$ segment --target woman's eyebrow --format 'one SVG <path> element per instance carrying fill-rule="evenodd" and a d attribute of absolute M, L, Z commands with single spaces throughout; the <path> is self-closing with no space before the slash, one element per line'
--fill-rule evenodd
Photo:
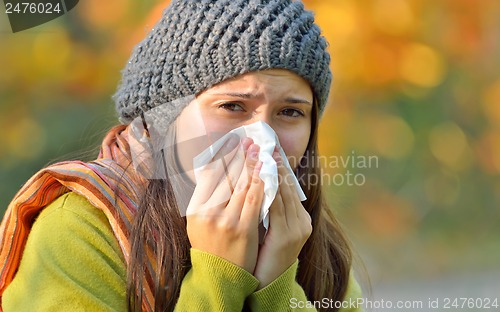
<path fill-rule="evenodd" d="M 237 97 L 246 99 L 250 99 L 259 97 L 259 95 L 251 93 L 228 92 L 227 92 L 222 92 L 224 93 L 209 93 L 210 95 L 219 96 L 224 96 Z M 313 106 L 311 102 L 304 99 L 293 97 L 288 97 L 283 101 L 290 104 L 305 104 Z"/>
<path fill-rule="evenodd" d="M 291 97 L 289 97 L 285 99 L 285 102 L 292 104 L 305 104 L 313 106 L 311 102 L 304 99 Z"/>
<path fill-rule="evenodd" d="M 237 97 L 247 99 L 255 98 L 259 96 L 257 95 L 252 93 L 248 93 L 230 92 L 212 93 L 211 92 L 207 94 L 209 94 L 215 96 L 224 96 Z"/>

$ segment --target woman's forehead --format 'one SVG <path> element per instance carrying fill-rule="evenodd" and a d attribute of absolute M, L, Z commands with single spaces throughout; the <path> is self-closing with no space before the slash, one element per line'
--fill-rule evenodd
<path fill-rule="evenodd" d="M 257 96 L 260 93 L 290 93 L 299 94 L 312 100 L 312 91 L 310 86 L 306 80 L 291 71 L 282 69 L 271 69 L 271 70 L 255 71 L 237 76 L 224 81 L 206 90 L 204 93 L 212 95 L 216 95 L 222 93 L 226 94 L 230 91 L 232 93 L 239 92 L 237 93 Z"/>

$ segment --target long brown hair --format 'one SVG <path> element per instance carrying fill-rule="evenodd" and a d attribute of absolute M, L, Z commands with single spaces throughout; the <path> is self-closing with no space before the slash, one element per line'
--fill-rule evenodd
<path fill-rule="evenodd" d="M 174 195 L 174 184 L 182 181 L 172 181 L 172 174 L 166 174 L 166 179 L 150 180 L 136 214 L 130 235 L 131 249 L 127 281 L 127 295 L 130 311 L 140 311 L 144 300 L 144 283 L 149 280 L 154 282 L 155 311 L 173 311 L 179 294 L 182 280 L 191 266 L 189 254 L 190 245 L 186 229 L 186 221 L 179 211 L 179 207 Z M 311 302 L 326 298 L 341 302 L 345 295 L 350 274 L 352 254 L 348 241 L 340 225 L 324 199 L 320 183 L 308 185 L 299 180 L 308 199 L 302 204 L 311 216 L 313 231 L 299 255 L 299 267 L 297 279 Z M 308 182 L 307 176 L 321 177 L 321 171 L 317 163 L 318 107 L 316 100 L 313 106 L 311 125 L 311 134 L 307 148 L 296 171 L 297 177 L 303 177 Z M 176 170 L 175 151 L 161 155 L 167 170 Z M 173 143 L 175 136 L 175 126 L 171 126 L 167 140 Z M 148 267 L 153 268 L 154 276 L 145 276 Z M 153 253 L 153 263 L 147 255 Z M 188 184 L 181 187 L 190 187 Z"/>

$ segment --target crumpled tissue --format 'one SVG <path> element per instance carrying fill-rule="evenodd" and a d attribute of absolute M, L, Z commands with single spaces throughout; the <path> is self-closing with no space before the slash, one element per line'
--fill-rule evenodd
<path fill-rule="evenodd" d="M 279 146 L 279 152 L 286 168 L 289 170 L 292 175 L 296 190 L 301 201 L 303 201 L 307 199 L 296 178 L 284 152 L 279 143 L 278 137 L 272 128 L 266 122 L 258 121 L 258 122 L 234 129 L 226 134 L 194 158 L 193 161 L 195 178 L 198 182 L 200 172 L 213 158 L 232 134 L 238 135 L 241 139 L 247 137 L 253 139 L 254 143 L 260 146 L 259 159 L 263 164 L 259 175 L 264 183 L 264 198 L 261 207 L 260 216 L 260 220 L 267 231 L 269 224 L 269 208 L 275 197 L 279 186 L 277 164 L 272 156 L 275 146 Z"/>

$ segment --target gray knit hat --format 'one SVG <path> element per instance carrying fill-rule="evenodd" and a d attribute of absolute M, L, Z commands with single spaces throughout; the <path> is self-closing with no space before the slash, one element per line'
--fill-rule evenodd
<path fill-rule="evenodd" d="M 327 44 L 325 38 L 321 36 L 319 27 L 315 24 L 313 14 L 305 10 L 301 1 L 283 0 L 174 0 L 164 12 L 162 17 L 142 42 L 135 47 L 127 65 L 122 72 L 122 81 L 113 98 L 122 123 L 129 123 L 140 114 L 160 105 L 171 102 L 170 118 L 175 119 L 187 103 L 175 100 L 193 95 L 229 78 L 249 72 L 267 69 L 287 69 L 293 71 L 310 83 L 319 105 L 320 115 L 326 104 L 332 78 L 329 66 L 330 56 L 326 50 Z"/>

